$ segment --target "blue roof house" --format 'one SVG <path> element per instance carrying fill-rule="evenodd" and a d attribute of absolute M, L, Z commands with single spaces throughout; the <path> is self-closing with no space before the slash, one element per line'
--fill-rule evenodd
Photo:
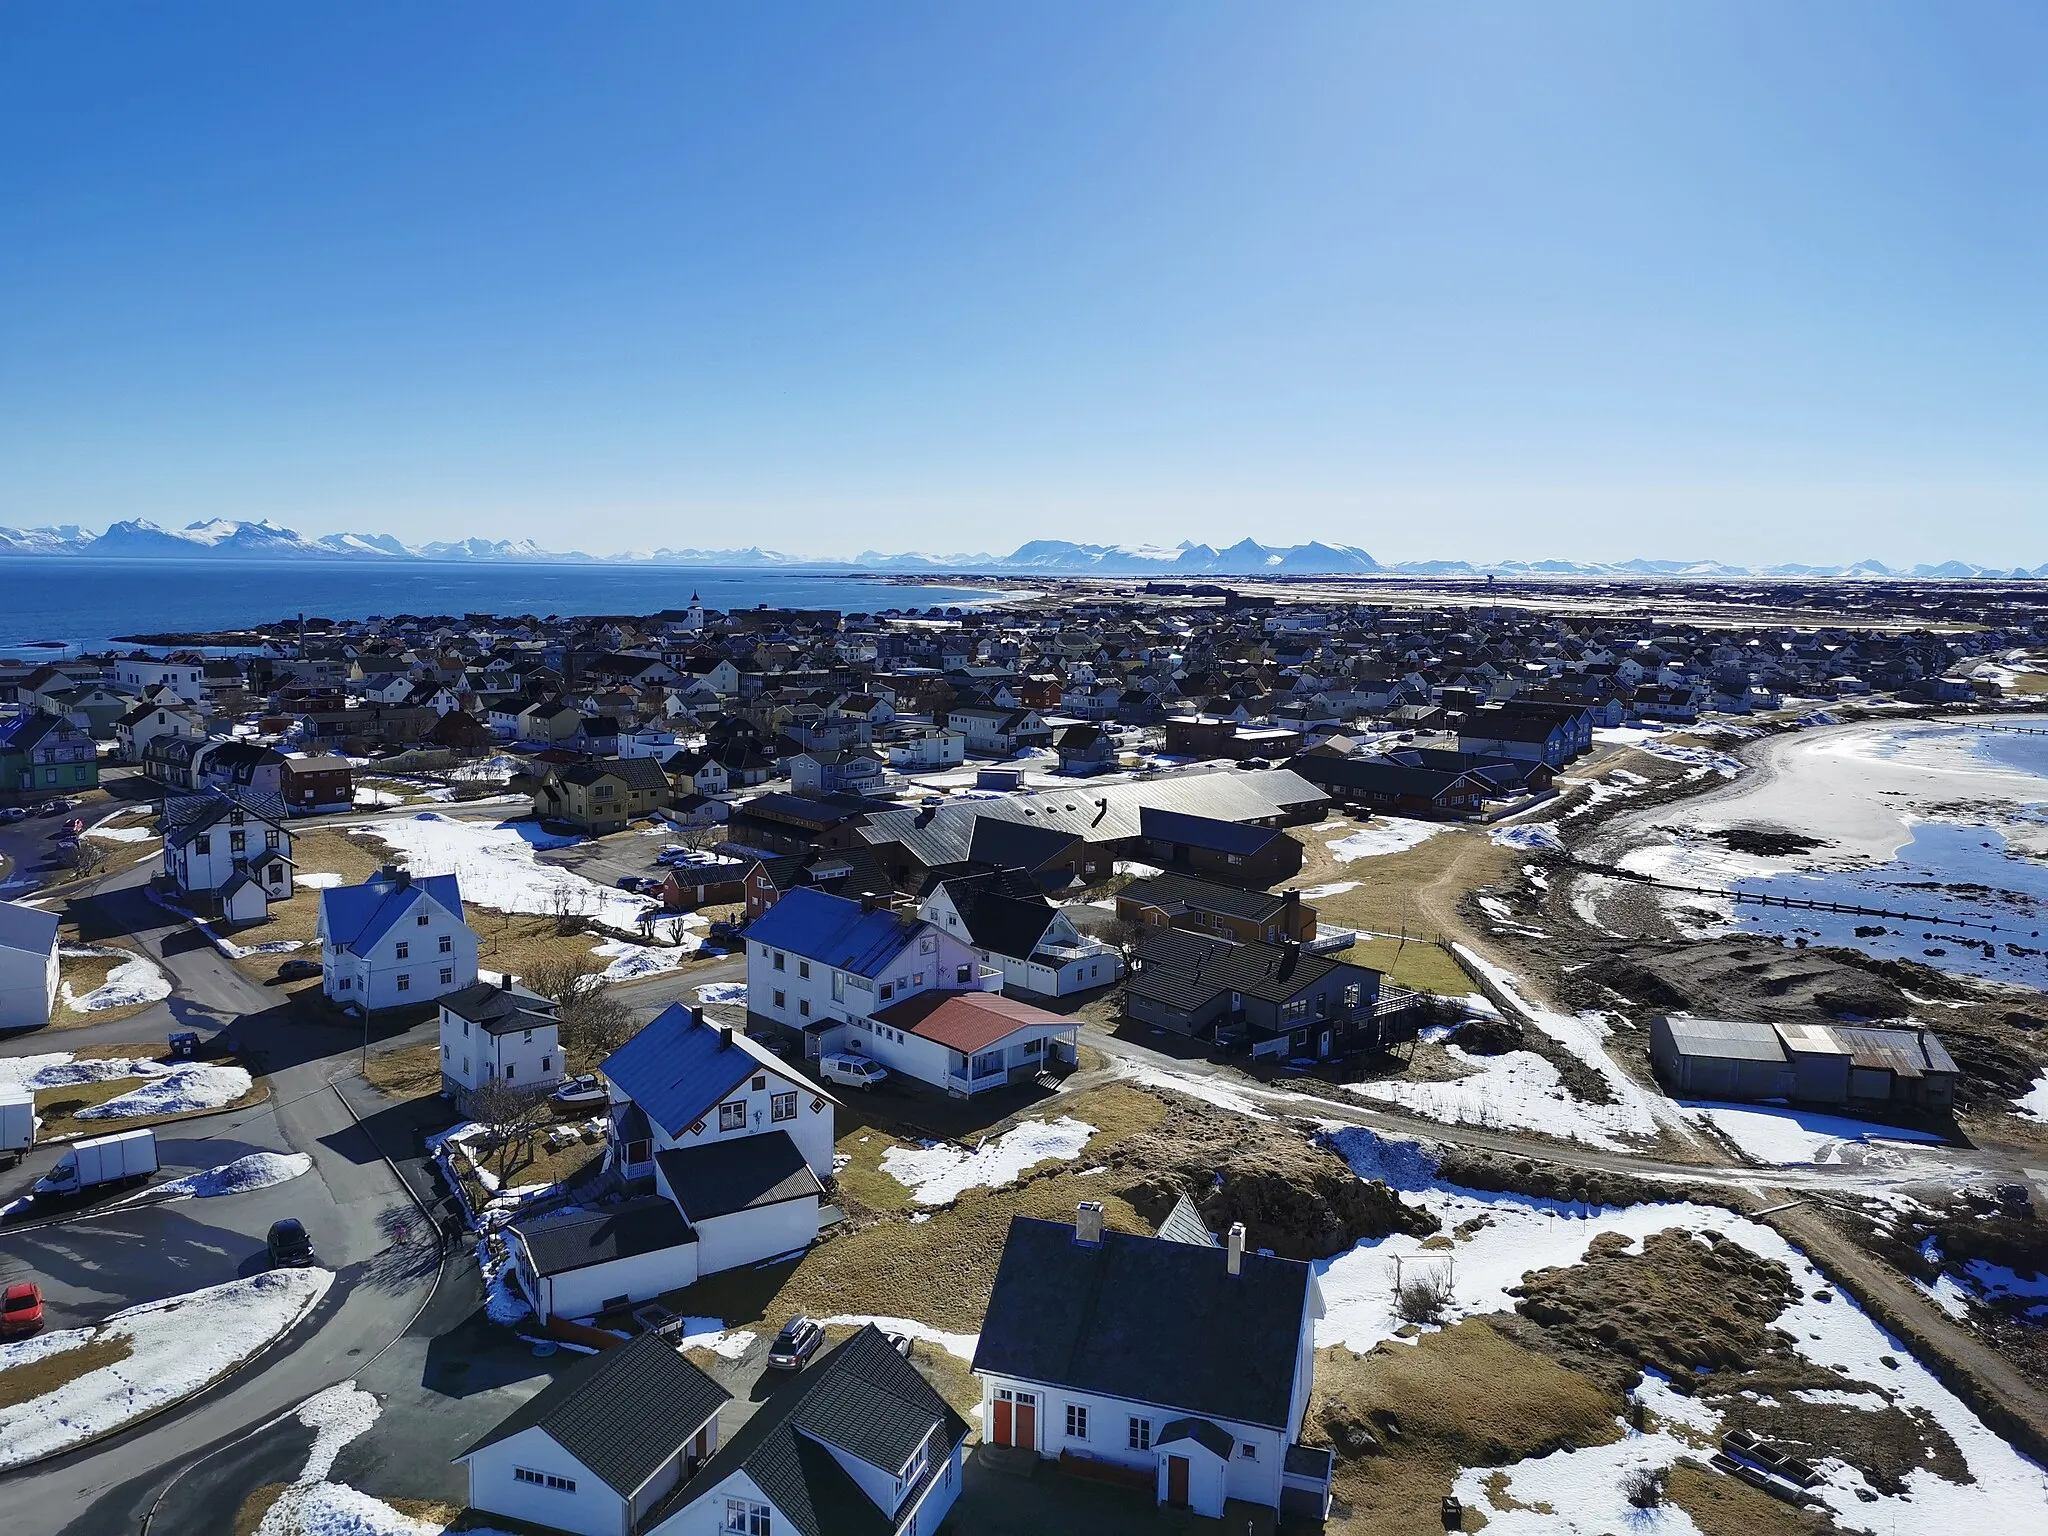
<path fill-rule="evenodd" d="M 428 1002 L 473 985 L 477 980 L 478 937 L 465 921 L 457 877 L 452 874 L 418 876 L 387 866 L 358 886 L 322 889 L 318 926 L 325 995 L 338 1006 L 370 1012 Z"/>

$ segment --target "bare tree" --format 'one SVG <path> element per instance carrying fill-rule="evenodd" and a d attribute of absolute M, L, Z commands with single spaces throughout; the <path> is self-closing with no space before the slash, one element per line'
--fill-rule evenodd
<path fill-rule="evenodd" d="M 533 1140 L 554 1119 L 545 1086 L 524 1086 L 495 1077 L 464 1095 L 463 1111 L 484 1130 L 499 1179 L 508 1178 L 519 1167 L 531 1161 Z"/>
<path fill-rule="evenodd" d="M 529 989 L 558 1005 L 559 1035 L 567 1057 L 578 1070 L 587 1070 L 612 1052 L 636 1031 L 632 1011 L 616 995 L 593 959 L 578 955 L 536 963 L 522 980 Z"/>
<path fill-rule="evenodd" d="M 580 931 L 584 925 L 578 893 L 565 882 L 553 888 L 551 895 L 551 908 L 557 932 L 565 935 Z"/>

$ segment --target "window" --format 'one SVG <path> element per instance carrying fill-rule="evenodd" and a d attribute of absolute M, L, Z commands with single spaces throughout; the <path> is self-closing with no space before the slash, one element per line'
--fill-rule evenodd
<path fill-rule="evenodd" d="M 423 912 L 416 915 L 416 926 L 427 926 L 429 922 L 429 915 Z"/>
<path fill-rule="evenodd" d="M 780 1009 L 786 1006 L 785 998 L 785 994 L 782 990 L 777 990 L 772 993 L 773 999 L 773 1004 L 776 1008 Z"/>
<path fill-rule="evenodd" d="M 247 841 L 247 834 L 243 831 L 238 830 L 230 832 L 230 853 L 239 853 L 246 851 Z"/>
<path fill-rule="evenodd" d="M 972 966 L 963 964 L 956 967 L 956 984 L 965 985 L 972 982 Z"/>
<path fill-rule="evenodd" d="M 797 1094 L 793 1091 L 777 1093 L 771 1096 L 771 1121 L 778 1122 L 796 1119 L 797 1110 Z"/>
<path fill-rule="evenodd" d="M 574 1493 L 577 1487 L 575 1480 L 551 1474 L 546 1474 L 526 1468 L 515 1467 L 513 1476 L 517 1482 L 538 1486 L 542 1486 L 552 1490 Z"/>
<path fill-rule="evenodd" d="M 396 980 L 396 990 L 401 993 L 409 991 L 409 973 L 400 973 Z"/>
<path fill-rule="evenodd" d="M 784 953 L 778 951 L 773 954 L 773 968 L 778 971 L 782 971 L 786 969 L 785 961 L 786 957 Z"/>
<path fill-rule="evenodd" d="M 1004 1068 L 1004 1053 L 999 1049 L 975 1055 L 973 1063 L 973 1076 L 979 1077 L 1002 1072 Z"/>
<path fill-rule="evenodd" d="M 893 997 L 894 991 L 893 985 L 889 983 L 881 983 L 879 990 L 879 995 L 882 1000 L 886 1001 Z"/>
<path fill-rule="evenodd" d="M 194 837 L 192 844 L 192 851 L 196 854 L 205 855 L 210 853 L 210 834 L 199 834 Z"/>
<path fill-rule="evenodd" d="M 438 952 L 442 954 L 452 954 L 452 935 L 443 934 L 439 937 L 438 946 Z"/>
<path fill-rule="evenodd" d="M 267 850 L 276 851 L 281 845 L 281 833 L 275 829 L 268 829 L 265 834 L 265 845 Z"/>
<path fill-rule="evenodd" d="M 726 1515 L 724 1529 L 731 1536 L 771 1536 L 771 1506 L 745 1500 L 728 1498 L 726 1502 Z"/>
<path fill-rule="evenodd" d="M 404 960 L 409 958 L 409 941 L 399 941 L 396 946 L 396 959 Z"/>
<path fill-rule="evenodd" d="M 1239 1458 L 1256 1461 L 1258 1457 L 1258 1449 L 1255 1443 L 1245 1442 L 1239 1444 Z"/>
<path fill-rule="evenodd" d="M 745 1129 L 747 1122 L 747 1104 L 745 1100 L 736 1100 L 719 1105 L 719 1127 L 722 1132 Z"/>
<path fill-rule="evenodd" d="M 799 1004 L 799 1011 L 801 1016 L 808 1017 L 811 1012 L 811 1005 L 809 999 L 800 999 Z"/>
<path fill-rule="evenodd" d="M 1067 1438 L 1083 1440 L 1088 1439 L 1088 1408 L 1083 1405 L 1069 1403 L 1065 1410 L 1065 1433 Z"/>
<path fill-rule="evenodd" d="M 508 1082 L 513 1080 L 516 1075 L 516 1063 L 512 1064 L 508 1064 L 505 1068 L 505 1078 Z"/>
<path fill-rule="evenodd" d="M 1128 1420 L 1128 1447 L 1133 1450 L 1143 1451 L 1151 1449 L 1152 1425 L 1149 1419 L 1133 1417 Z"/>
<path fill-rule="evenodd" d="M 337 990 L 342 991 L 347 991 L 352 989 L 352 979 L 344 977 L 338 980 Z"/>
<path fill-rule="evenodd" d="M 1024 1042 L 1023 1051 L 1026 1056 L 1036 1056 L 1043 1053 L 1044 1040 L 1035 1038 Z"/>
<path fill-rule="evenodd" d="M 439 983 L 444 986 L 453 985 L 454 968 L 444 966 L 439 969 Z"/>
<path fill-rule="evenodd" d="M 551 1055 L 543 1055 L 540 1062 L 540 1069 L 544 1074 L 552 1070 L 552 1060 Z"/>
<path fill-rule="evenodd" d="M 808 961 L 799 961 L 798 973 L 801 978 L 809 978 L 810 974 L 810 965 Z"/>

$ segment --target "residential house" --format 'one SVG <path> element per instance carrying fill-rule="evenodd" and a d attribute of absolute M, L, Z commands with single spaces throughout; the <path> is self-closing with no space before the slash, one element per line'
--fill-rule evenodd
<path fill-rule="evenodd" d="M 559 1005 L 518 984 L 516 977 L 506 974 L 484 977 L 439 999 L 440 1064 L 443 1094 L 457 1099 L 497 1081 L 523 1089 L 551 1090 L 565 1075 L 562 1047 L 559 1040 Z"/>
<path fill-rule="evenodd" d="M 0 899 L 0 1029 L 8 1031 L 41 1027 L 49 1023 L 59 986 L 59 913 Z"/>
<path fill-rule="evenodd" d="M 694 794 L 708 797 L 726 794 L 730 787 L 727 773 L 723 765 L 704 748 L 695 748 L 669 755 L 663 761 L 674 795 Z"/>
<path fill-rule="evenodd" d="M 241 740 L 217 741 L 206 755 L 199 771 L 201 782 L 209 787 L 241 789 L 268 795 L 282 796 L 285 755 L 274 748 L 259 743 Z"/>
<path fill-rule="evenodd" d="M 97 682 L 87 682 L 65 689 L 44 693 L 39 700 L 40 710 L 68 721 L 96 738 L 113 739 L 117 723 L 135 704 L 134 698 Z"/>
<path fill-rule="evenodd" d="M 873 1324 L 868 1324 L 812 1364 L 795 1382 L 763 1403 L 674 1498 L 639 1529 L 647 1536 L 929 1536 L 941 1527 L 961 1488 L 961 1453 L 969 1426 Z"/>
<path fill-rule="evenodd" d="M 1496 790 L 1483 776 L 1467 771 L 1413 767 L 1387 760 L 1334 757 L 1308 753 L 1288 761 L 1287 769 L 1323 789 L 1337 804 L 1373 812 L 1429 818 L 1457 817 L 1479 811 Z"/>
<path fill-rule="evenodd" d="M 115 661 L 113 681 L 118 689 L 138 696 L 154 689 L 168 689 L 189 703 L 197 703 L 204 697 L 207 684 L 207 662 L 198 652 L 180 651 L 159 657 L 139 651 Z"/>
<path fill-rule="evenodd" d="M 949 729 L 906 727 L 882 743 L 890 767 L 918 772 L 924 772 L 960 766 L 964 761 L 967 739 L 964 732 Z"/>
<path fill-rule="evenodd" d="M 1060 997 L 1112 984 L 1124 974 L 1119 951 L 1080 932 L 1065 912 L 1051 904 L 1027 870 L 1012 869 L 958 876 L 937 882 L 922 899 L 918 915 L 926 922 L 963 936 L 984 962 L 1002 971 L 1005 988 Z"/>
<path fill-rule="evenodd" d="M 1126 1013 L 1138 1021 L 1262 1056 L 1329 1058 L 1355 1049 L 1380 1047 L 1412 1035 L 1416 1023 L 1413 993 L 1386 984 L 1380 971 L 1306 950 L 1295 944 L 1233 943 L 1171 928 L 1153 930 L 1138 945 L 1125 989 Z"/>
<path fill-rule="evenodd" d="M 409 871 L 386 866 L 360 885 L 322 889 L 318 924 L 324 993 L 336 1005 L 370 1012 L 432 1001 L 471 986 L 477 979 L 478 937 L 465 921 L 457 876 L 450 874 L 413 876 Z"/>
<path fill-rule="evenodd" d="M 1034 709 L 1007 709 L 994 706 L 971 705 L 947 710 L 946 725 L 964 734 L 967 752 L 983 755 L 1008 756 L 1025 747 L 1050 745 L 1051 729 Z"/>
<path fill-rule="evenodd" d="M 614 758 L 549 768 L 534 796 L 534 815 L 545 821 L 566 822 L 594 835 L 624 829 L 631 820 L 651 815 L 667 802 L 670 781 L 655 758 Z"/>
<path fill-rule="evenodd" d="M 1052 731 L 1051 746 L 1058 756 L 1060 772 L 1077 775 L 1085 775 L 1106 771 L 1116 766 L 1118 760 L 1115 741 L 1097 725 L 1088 724 L 1058 726 Z"/>
<path fill-rule="evenodd" d="M 1310 1264 L 1246 1250 L 1243 1225 L 1232 1226 L 1225 1245 L 1107 1231 L 1101 1204 L 1081 1204 L 1073 1225 L 1020 1216 L 1011 1222 L 971 1367 L 982 1385 L 982 1419 L 989 1443 L 1032 1451 L 1044 1458 L 1128 1470 L 1148 1480 L 1159 1504 L 1221 1519 L 1230 1500 L 1319 1519 L 1327 1515 L 1332 1452 L 1303 1445 L 1299 1438 L 1311 1397 L 1315 1323 L 1326 1309 Z"/>
<path fill-rule="evenodd" d="M 1000 990 L 1002 974 L 983 965 L 965 939 L 911 916 L 807 887 L 788 891 L 747 929 L 749 1024 L 775 1027 L 801 1038 L 807 1058 L 854 1045 L 862 1036 L 846 1032 L 848 1020 L 863 1019 L 892 1002 L 925 991 Z"/>
<path fill-rule="evenodd" d="M 118 756 L 125 762 L 142 764 L 149 743 L 160 737 L 179 737 L 196 740 L 206 735 L 206 724 L 197 709 L 183 703 L 174 695 L 163 695 L 157 701 L 138 704 L 115 723 L 115 737 Z"/>
<path fill-rule="evenodd" d="M 1238 943 L 1264 942 L 1270 944 L 1313 941 L 1317 935 L 1317 910 L 1303 902 L 1295 889 L 1277 894 L 1244 889 L 1186 875 L 1168 873 L 1135 881 L 1116 894 L 1118 918 L 1154 927 L 1170 927 L 1226 938 Z"/>
<path fill-rule="evenodd" d="M 585 1536 L 631 1536 L 719 1447 L 718 1414 L 731 1395 L 657 1334 L 647 1333 L 615 1348 L 584 1356 L 453 1459 L 467 1467 L 469 1509 L 521 1524 Z"/>
<path fill-rule="evenodd" d="M 826 1037 L 826 1047 L 872 1058 L 890 1071 L 962 1098 L 1035 1078 L 1046 1071 L 1074 1065 L 1077 1058 L 1078 1022 L 992 991 L 924 991 L 879 1008 L 870 1015 L 850 1017 L 844 1029 Z"/>
<path fill-rule="evenodd" d="M 875 794 L 883 789 L 887 778 L 881 759 L 871 748 L 856 747 L 839 750 L 806 750 L 784 759 L 794 792 L 805 795 L 850 794 Z"/>
<path fill-rule="evenodd" d="M 350 809 L 353 805 L 352 765 L 346 758 L 331 754 L 286 756 L 280 771 L 281 796 L 290 815 L 307 815 Z"/>
<path fill-rule="evenodd" d="M 193 793 L 205 789 L 202 773 L 206 757 L 217 744 L 209 737 L 166 733 L 155 735 L 144 744 L 141 757 L 144 776 L 174 792 Z"/>
<path fill-rule="evenodd" d="M 37 712 L 0 722 L 0 802 L 23 803 L 61 795 L 74 794 L 99 785 L 98 752 L 89 732 L 55 715 Z"/>
<path fill-rule="evenodd" d="M 601 1064 L 612 1092 L 610 1168 L 631 1187 L 652 1193 L 596 1212 L 572 1210 L 507 1227 L 517 1283 L 540 1317 L 580 1317 L 687 1287 L 700 1277 L 804 1248 L 817 1237 L 822 1178 L 832 1172 L 834 1098 L 744 1035 L 673 1004 Z"/>
<path fill-rule="evenodd" d="M 270 903 L 293 897 L 292 837 L 286 828 L 284 803 L 273 793 L 235 788 L 216 788 L 201 794 L 167 797 L 164 807 L 164 872 L 184 902 L 203 917 L 243 924 L 267 920 Z"/>

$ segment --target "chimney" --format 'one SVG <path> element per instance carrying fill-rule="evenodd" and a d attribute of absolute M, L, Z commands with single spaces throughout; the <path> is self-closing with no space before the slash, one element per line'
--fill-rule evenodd
<path fill-rule="evenodd" d="M 875 897 L 871 894 L 865 894 L 860 897 L 860 908 L 863 914 L 872 914 L 876 909 Z"/>
<path fill-rule="evenodd" d="M 730 1025 L 721 1024 L 716 1026 L 720 1041 L 721 1048 L 730 1048 L 733 1043 L 733 1031 Z"/>
<path fill-rule="evenodd" d="M 500 979 L 501 989 L 508 993 L 513 991 L 516 983 L 516 978 L 511 972 L 500 972 Z"/>
<path fill-rule="evenodd" d="M 1075 1228 L 1075 1240 L 1078 1245 L 1093 1247 L 1101 1244 L 1104 1222 L 1104 1208 L 1101 1202 L 1088 1201 L 1078 1204 Z"/>
<path fill-rule="evenodd" d="M 1242 1222 L 1232 1224 L 1227 1235 L 1226 1262 L 1226 1273 L 1232 1277 L 1241 1276 L 1246 1236 L 1246 1231 Z"/>
<path fill-rule="evenodd" d="M 1290 938 L 1298 937 L 1300 930 L 1300 914 L 1301 900 L 1299 888 L 1290 888 L 1285 892 L 1284 917 L 1283 924 L 1286 935 Z"/>

